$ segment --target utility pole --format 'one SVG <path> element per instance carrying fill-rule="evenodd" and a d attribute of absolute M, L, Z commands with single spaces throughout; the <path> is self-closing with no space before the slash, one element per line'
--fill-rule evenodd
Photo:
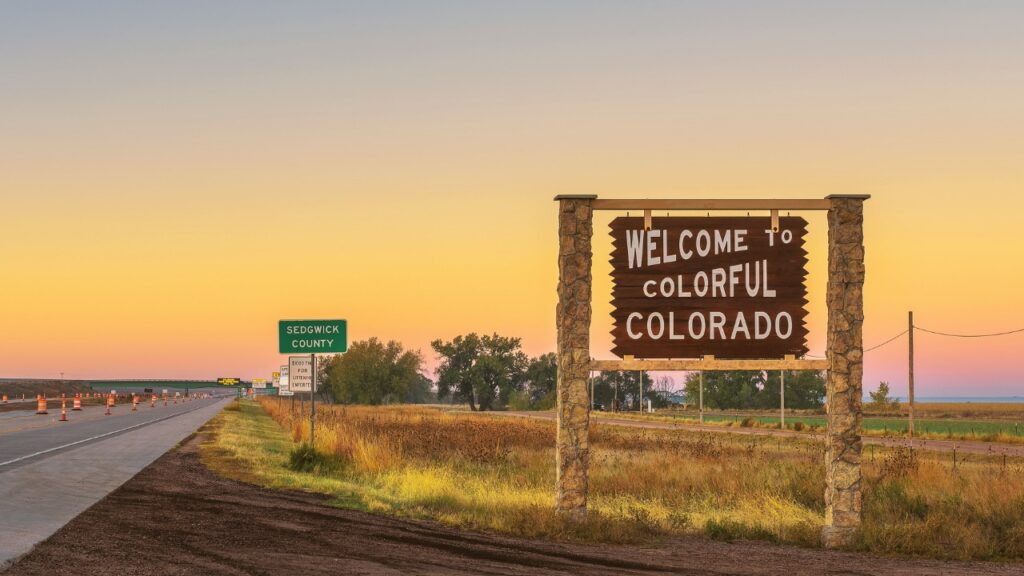
<path fill-rule="evenodd" d="M 780 429 L 785 429 L 785 369 L 780 372 Z"/>
<path fill-rule="evenodd" d="M 915 432 L 914 427 L 914 341 L 914 332 L 913 311 L 908 311 L 908 318 L 909 366 L 909 376 L 908 380 L 909 386 L 908 402 L 909 408 L 909 436 L 913 437 Z"/>

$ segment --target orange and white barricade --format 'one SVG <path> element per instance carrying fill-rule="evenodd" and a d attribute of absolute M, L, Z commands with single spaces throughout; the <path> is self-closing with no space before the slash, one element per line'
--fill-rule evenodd
<path fill-rule="evenodd" d="M 43 415 L 48 414 L 47 407 L 47 402 L 44 394 L 37 395 L 37 414 Z"/>
<path fill-rule="evenodd" d="M 74 396 L 72 410 L 75 411 L 81 411 L 81 394 L 79 393 Z"/>

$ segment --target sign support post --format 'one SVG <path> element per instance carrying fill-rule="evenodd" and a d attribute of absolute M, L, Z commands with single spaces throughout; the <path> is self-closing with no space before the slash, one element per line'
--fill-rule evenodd
<path fill-rule="evenodd" d="M 559 273 L 557 315 L 557 356 L 556 511 L 582 519 L 586 514 L 588 483 L 589 448 L 589 409 L 587 380 L 590 369 L 589 330 L 591 321 L 592 205 L 597 195 L 566 195 L 555 197 L 559 204 L 559 248 L 558 263 Z"/>
<path fill-rule="evenodd" d="M 644 373 L 642 369 L 639 373 L 639 410 L 641 414 L 644 412 L 643 403 L 643 379 Z"/>
<path fill-rule="evenodd" d="M 317 385 L 316 378 L 316 354 L 310 354 L 312 375 L 310 411 L 310 445 L 315 449 L 314 437 L 315 425 L 315 394 Z"/>
<path fill-rule="evenodd" d="M 704 423 L 704 405 L 703 400 L 704 378 L 704 374 L 702 369 L 699 373 L 699 423 L 702 424 Z"/>
<path fill-rule="evenodd" d="M 827 215 L 828 220 L 827 357 L 829 365 L 826 388 L 827 429 L 826 434 L 826 462 L 825 521 L 822 534 L 824 547 L 833 548 L 849 543 L 861 522 L 862 512 L 861 432 L 862 412 L 863 346 L 862 329 L 864 318 L 863 306 L 864 262 L 863 227 L 863 204 L 867 195 L 836 195 L 827 197 L 832 202 Z"/>
<path fill-rule="evenodd" d="M 780 372 L 780 429 L 785 429 L 785 369 Z"/>

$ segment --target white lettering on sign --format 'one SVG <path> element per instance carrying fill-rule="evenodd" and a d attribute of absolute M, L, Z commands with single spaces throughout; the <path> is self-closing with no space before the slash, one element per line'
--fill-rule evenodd
<path fill-rule="evenodd" d="M 335 339 L 308 339 L 306 340 L 294 339 L 290 341 L 293 348 L 313 348 L 318 349 L 324 347 L 330 347 L 333 343 Z"/>
<path fill-rule="evenodd" d="M 677 241 L 671 241 L 668 230 L 653 229 L 649 231 L 641 230 L 626 230 L 626 238 L 629 269 L 660 265 L 675 262 L 679 258 L 689 261 L 695 254 L 702 257 L 747 251 L 746 238 L 748 233 L 746 229 L 715 230 L 714 231 L 685 229 L 680 232 Z M 787 244 L 792 241 L 792 230 L 783 230 L 781 239 Z M 774 244 L 774 233 L 769 241 Z"/>
<path fill-rule="evenodd" d="M 642 286 L 642 292 L 646 298 L 667 297 L 689 298 L 693 297 L 734 298 L 738 293 L 751 297 L 775 298 L 777 294 L 776 290 L 770 287 L 767 278 L 768 261 L 763 259 L 758 261 L 715 268 L 708 271 L 702 270 L 695 273 L 692 286 L 685 283 L 683 275 L 667 276 L 659 280 L 646 280 Z"/>
<path fill-rule="evenodd" d="M 774 232 L 765 228 L 766 217 L 710 217 L 616 218 L 611 225 L 614 242 L 612 255 L 614 338 L 613 352 L 620 357 L 655 358 L 683 358 L 711 354 L 725 358 L 763 358 L 806 353 L 806 252 L 803 247 L 806 221 L 785 215 Z"/>
<path fill-rule="evenodd" d="M 311 326 L 305 325 L 291 326 L 291 325 L 286 328 L 286 334 L 293 335 L 302 335 L 309 334 L 313 335 L 326 334 L 340 334 L 340 327 L 337 325 L 318 325 L 320 324 Z"/>
<path fill-rule="evenodd" d="M 668 335 L 669 340 L 701 340 L 706 338 L 710 340 L 734 340 L 741 335 L 746 339 L 764 340 L 773 335 L 781 339 L 787 339 L 793 334 L 793 317 L 787 312 L 779 312 L 774 316 L 762 311 L 755 311 L 752 315 L 752 331 L 746 315 L 743 311 L 736 312 L 732 317 L 732 330 L 727 334 L 725 328 L 730 318 L 726 313 L 717 311 L 691 313 L 686 322 L 687 331 L 683 334 L 675 334 L 675 312 L 664 313 L 660 312 L 653 312 L 646 316 L 639 312 L 633 312 L 628 315 L 626 327 L 628 337 L 635 340 L 647 337 L 657 341 Z M 637 331 L 642 329 L 646 327 L 646 331 Z"/>
<path fill-rule="evenodd" d="M 314 382 L 312 370 L 312 362 L 310 356 L 290 356 L 289 359 L 288 371 L 289 387 L 292 392 L 309 392 L 314 391 Z"/>

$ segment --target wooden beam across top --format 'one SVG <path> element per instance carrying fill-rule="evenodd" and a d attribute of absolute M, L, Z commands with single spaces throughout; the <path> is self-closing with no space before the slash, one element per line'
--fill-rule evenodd
<path fill-rule="evenodd" d="M 832 205 L 831 199 L 824 199 L 594 199 L 591 206 L 593 210 L 691 210 L 696 211 L 719 210 L 829 210 Z"/>
<path fill-rule="evenodd" d="M 709 357 L 693 359 L 659 359 L 591 360 L 590 369 L 594 371 L 624 371 L 628 370 L 663 371 L 699 371 L 766 370 L 810 370 L 817 371 L 830 369 L 829 361 L 825 359 L 799 359 L 788 357 L 781 359 L 718 359 Z"/>

